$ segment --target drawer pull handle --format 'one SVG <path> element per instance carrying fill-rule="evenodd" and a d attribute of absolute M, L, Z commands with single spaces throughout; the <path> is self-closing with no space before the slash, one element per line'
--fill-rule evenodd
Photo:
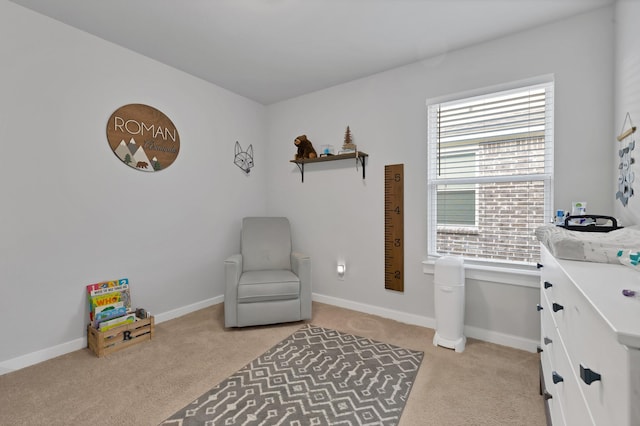
<path fill-rule="evenodd" d="M 564 309 L 564 306 L 554 302 L 552 306 L 553 311 L 556 312 L 557 312 Z"/>
<path fill-rule="evenodd" d="M 547 289 L 553 286 L 553 284 L 547 281 L 545 281 L 544 284 L 544 288 Z"/>
<path fill-rule="evenodd" d="M 543 351 L 542 347 L 539 345 L 537 345 L 537 349 L 536 347 L 537 353 L 542 353 Z"/>
<path fill-rule="evenodd" d="M 564 381 L 563 377 L 559 375 L 556 371 L 553 371 L 552 374 L 552 380 L 554 384 L 556 384 Z"/>
<path fill-rule="evenodd" d="M 545 345 L 547 345 L 551 343 L 552 343 L 552 339 L 548 338 L 549 337 L 544 337 L 544 339 L 543 340 Z"/>
<path fill-rule="evenodd" d="M 543 394 L 543 399 L 546 400 L 552 399 L 553 397 L 549 392 L 545 390 Z"/>
<path fill-rule="evenodd" d="M 595 381 L 600 381 L 601 379 L 601 375 L 588 368 L 584 367 L 581 363 L 580 366 L 580 376 L 583 381 L 588 385 Z"/>
<path fill-rule="evenodd" d="M 537 269 L 539 269 L 543 268 L 544 265 L 540 263 L 537 263 L 536 266 Z"/>
<path fill-rule="evenodd" d="M 543 310 L 543 307 L 539 304 L 537 304 L 536 307 L 537 311 L 539 311 Z"/>

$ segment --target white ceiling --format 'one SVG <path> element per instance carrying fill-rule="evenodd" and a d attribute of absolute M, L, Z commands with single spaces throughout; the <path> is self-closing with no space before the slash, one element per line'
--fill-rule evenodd
<path fill-rule="evenodd" d="M 615 0 L 54 0 L 11 0 L 16 3 L 203 79 L 263 104 L 269 104 L 417 61 L 610 4 Z"/>

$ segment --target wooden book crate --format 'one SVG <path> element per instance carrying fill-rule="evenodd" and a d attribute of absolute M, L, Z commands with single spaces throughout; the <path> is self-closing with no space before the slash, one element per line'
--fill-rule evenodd
<path fill-rule="evenodd" d="M 144 319 L 140 319 L 133 323 L 123 325 L 103 332 L 93 327 L 89 324 L 87 330 L 87 340 L 88 348 L 99 357 L 105 356 L 141 342 L 151 340 L 154 334 L 154 316 Z"/>

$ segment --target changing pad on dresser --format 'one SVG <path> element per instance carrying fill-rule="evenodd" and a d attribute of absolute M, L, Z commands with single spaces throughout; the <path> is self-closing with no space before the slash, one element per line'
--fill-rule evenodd
<path fill-rule="evenodd" d="M 535 232 L 537 239 L 548 248 L 552 255 L 557 258 L 592 262 L 620 264 L 617 256 L 618 250 L 640 250 L 640 226 L 634 226 L 617 229 L 606 233 L 594 232 L 583 232 L 570 230 L 550 224 L 537 228 Z"/>

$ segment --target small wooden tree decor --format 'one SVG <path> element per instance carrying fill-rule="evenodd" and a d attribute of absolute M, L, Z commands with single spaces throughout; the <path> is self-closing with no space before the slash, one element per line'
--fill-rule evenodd
<path fill-rule="evenodd" d="M 344 143 L 342 149 L 343 152 L 347 152 L 354 151 L 356 150 L 356 146 L 357 145 L 353 144 L 351 132 L 349 127 L 348 125 L 345 132 Z"/>

